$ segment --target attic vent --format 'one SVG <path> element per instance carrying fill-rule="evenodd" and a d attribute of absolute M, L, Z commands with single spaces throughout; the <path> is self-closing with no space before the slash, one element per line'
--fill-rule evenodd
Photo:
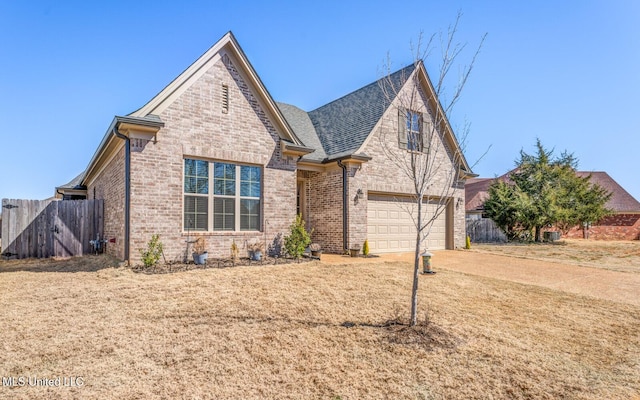
<path fill-rule="evenodd" d="M 224 113 L 228 113 L 229 107 L 229 89 L 227 85 L 223 84 L 222 87 L 222 112 Z"/>

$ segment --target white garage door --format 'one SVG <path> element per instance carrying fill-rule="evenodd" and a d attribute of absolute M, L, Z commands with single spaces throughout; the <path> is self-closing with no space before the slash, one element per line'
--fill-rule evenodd
<path fill-rule="evenodd" d="M 387 196 L 370 195 L 368 201 L 368 239 L 371 253 L 406 252 L 415 250 L 416 228 L 407 208 L 411 209 L 413 200 L 406 198 Z M 446 211 L 443 211 L 431 227 L 430 233 L 422 248 L 426 246 L 429 250 L 446 249 L 446 226 Z M 437 207 L 433 204 L 425 204 L 424 208 L 430 217 Z"/>

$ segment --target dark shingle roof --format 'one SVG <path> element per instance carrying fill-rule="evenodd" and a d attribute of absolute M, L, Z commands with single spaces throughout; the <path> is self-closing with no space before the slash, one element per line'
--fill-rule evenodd
<path fill-rule="evenodd" d="M 397 88 L 401 87 L 415 68 L 413 64 L 372 83 L 308 113 L 320 141 L 325 151 L 329 157 L 338 153 L 352 152 L 357 150 L 368 136 L 389 106 L 389 100 L 381 87 L 381 80 L 390 78 L 393 86 Z"/>
<path fill-rule="evenodd" d="M 390 79 L 390 84 L 397 90 L 404 84 L 416 67 L 412 64 L 334 101 L 307 113 L 299 108 L 288 104 L 278 103 L 278 107 L 293 130 L 306 146 L 317 150 L 303 157 L 308 160 L 323 161 L 353 154 L 364 142 L 389 106 L 389 99 L 382 89 L 381 84 L 383 79 Z"/>
<path fill-rule="evenodd" d="M 303 142 L 305 146 L 315 149 L 314 152 L 304 156 L 305 159 L 323 161 L 327 156 L 325 152 L 307 112 L 295 106 L 278 102 L 277 105 L 281 112 L 298 138 Z"/>
<path fill-rule="evenodd" d="M 69 182 L 63 185 L 56 187 L 56 189 L 86 189 L 86 187 L 82 185 L 81 186 L 84 175 L 84 172 L 83 172 L 77 176 Z"/>

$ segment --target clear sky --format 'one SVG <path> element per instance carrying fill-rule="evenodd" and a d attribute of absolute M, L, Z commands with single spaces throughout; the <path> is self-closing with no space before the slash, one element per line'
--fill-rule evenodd
<path fill-rule="evenodd" d="M 582 170 L 606 171 L 635 197 L 640 200 L 639 164 L 640 130 L 638 99 L 640 92 L 640 2 L 635 0 L 567 1 L 403 1 L 392 7 L 389 1 L 200 1 L 36 1 L 0 0 L 0 198 L 44 199 L 53 195 L 54 187 L 64 184 L 84 170 L 115 115 L 125 115 L 141 107 L 231 29 L 274 99 L 296 105 L 309 111 L 379 78 L 387 52 L 398 69 L 412 61 L 410 43 L 422 30 L 426 36 L 446 29 L 462 10 L 458 39 L 474 49 L 484 33 L 489 33 L 462 98 L 451 118 L 454 129 L 467 121 L 472 123 L 465 154 L 472 164 L 491 144 L 491 149 L 473 170 L 484 177 L 494 177 L 511 169 L 521 149 L 532 153 L 537 136 L 546 147 L 574 152 Z M 426 61 L 427 69 L 435 73 L 436 61 Z"/>

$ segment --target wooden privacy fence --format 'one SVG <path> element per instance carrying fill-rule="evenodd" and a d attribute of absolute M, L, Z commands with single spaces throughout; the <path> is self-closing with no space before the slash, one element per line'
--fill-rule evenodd
<path fill-rule="evenodd" d="M 103 239 L 103 227 L 104 209 L 103 200 L 28 200 L 2 199 L 2 255 L 9 257 L 24 258 L 36 257 L 36 258 L 77 256 L 93 253 L 94 248 L 90 241 Z"/>
<path fill-rule="evenodd" d="M 466 232 L 473 243 L 486 243 L 507 242 L 507 238 L 504 232 L 495 224 L 493 220 L 486 218 L 480 219 L 466 219 Z"/>

